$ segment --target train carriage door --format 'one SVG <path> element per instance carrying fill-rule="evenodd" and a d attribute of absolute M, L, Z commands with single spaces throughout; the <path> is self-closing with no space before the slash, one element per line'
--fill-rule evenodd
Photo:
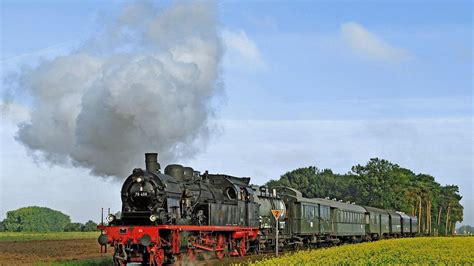
<path fill-rule="evenodd" d="M 312 220 L 314 217 L 314 206 L 312 205 L 306 204 L 302 204 L 303 208 L 303 215 L 302 232 L 305 233 L 309 233 L 311 232 L 314 225 L 312 221 Z"/>
<path fill-rule="evenodd" d="M 286 223 L 287 234 L 290 235 L 297 230 L 296 225 L 295 218 L 296 220 L 296 215 L 295 204 L 294 200 L 285 199 L 286 210 L 286 214 L 287 224 Z"/>
<path fill-rule="evenodd" d="M 318 233 L 321 233 L 321 224 L 323 223 L 323 219 L 321 211 L 321 205 L 319 204 L 317 204 L 318 222 L 318 229 L 317 227 Z"/>
<path fill-rule="evenodd" d="M 370 232 L 371 221 L 372 217 L 370 213 L 371 212 L 366 212 L 364 215 L 365 230 L 366 232 Z"/>
<path fill-rule="evenodd" d="M 336 225 L 337 213 L 337 208 L 330 207 L 330 211 L 331 219 L 330 223 L 331 233 L 335 234 L 336 232 L 336 227 L 335 229 Z"/>
<path fill-rule="evenodd" d="M 382 214 L 377 215 L 379 216 L 379 238 L 382 238 Z"/>

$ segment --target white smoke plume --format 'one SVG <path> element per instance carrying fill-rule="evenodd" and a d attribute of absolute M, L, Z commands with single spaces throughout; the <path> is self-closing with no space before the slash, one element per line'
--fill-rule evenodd
<path fill-rule="evenodd" d="M 33 100 L 29 121 L 20 125 L 17 137 L 35 156 L 39 155 L 53 164 L 68 164 L 88 168 L 94 175 L 122 177 L 131 172 L 131 168 L 144 166 L 144 152 L 157 150 L 160 162 L 170 162 L 193 157 L 202 146 L 197 143 L 205 143 L 212 131 L 209 119 L 214 112 L 210 101 L 223 90 L 219 75 L 219 68 L 222 55 L 222 46 L 217 30 L 216 4 L 206 2 L 190 3 L 175 3 L 161 9 L 146 1 L 126 6 L 119 17 L 109 24 L 103 32 L 70 54 L 40 64 L 36 67 L 20 74 L 21 84 L 29 90 Z"/>

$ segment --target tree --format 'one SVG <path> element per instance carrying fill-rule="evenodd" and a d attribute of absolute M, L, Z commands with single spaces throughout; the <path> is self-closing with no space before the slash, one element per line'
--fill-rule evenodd
<path fill-rule="evenodd" d="M 84 224 L 83 231 L 97 231 L 97 224 L 91 220 L 90 220 Z"/>
<path fill-rule="evenodd" d="M 64 227 L 64 231 L 67 232 L 77 232 L 84 231 L 84 224 L 78 223 L 69 223 Z"/>
<path fill-rule="evenodd" d="M 0 224 L 0 232 L 2 232 L 6 231 L 5 226 L 3 221 L 1 221 Z"/>
<path fill-rule="evenodd" d="M 469 225 L 465 225 L 460 227 L 457 229 L 457 234 L 462 235 L 473 235 L 474 233 L 474 227 Z"/>
<path fill-rule="evenodd" d="M 454 231 L 454 226 L 456 222 L 461 222 L 463 218 L 462 211 L 463 213 L 463 208 L 459 201 L 463 198 L 459 194 L 459 190 L 458 186 L 454 185 L 449 185 L 441 187 L 442 200 L 444 201 L 442 203 L 444 207 L 445 211 L 445 215 L 440 217 L 444 219 L 444 227 L 442 227 L 444 235 L 452 234 Z"/>
<path fill-rule="evenodd" d="M 58 211 L 43 207 L 31 206 L 33 207 L 26 207 L 11 211 L 7 211 L 7 216 L 3 222 L 5 231 L 18 232 L 49 232 L 56 231 L 54 232 L 62 231 L 67 224 L 70 223 L 70 217 Z"/>

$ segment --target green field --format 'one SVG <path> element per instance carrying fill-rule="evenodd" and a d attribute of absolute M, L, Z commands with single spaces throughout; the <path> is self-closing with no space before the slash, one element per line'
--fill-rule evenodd
<path fill-rule="evenodd" d="M 40 233 L 18 232 L 0 232 L 0 241 L 25 241 L 46 240 L 57 240 L 80 239 L 86 239 L 97 238 L 100 234 L 100 232 L 97 231 L 93 232 L 54 232 Z"/>
<path fill-rule="evenodd" d="M 111 257 L 108 257 L 104 258 L 90 259 L 75 261 L 61 261 L 45 264 L 36 264 L 36 266 L 87 266 L 108 266 L 112 264 L 112 259 Z"/>
<path fill-rule="evenodd" d="M 359 265 L 415 264 L 426 265 L 432 264 L 441 265 L 474 265 L 474 237 L 421 237 L 416 238 L 384 240 L 373 242 L 358 244 L 345 245 L 341 246 L 286 254 L 277 258 L 272 258 L 266 259 L 252 263 L 251 265 Z"/>

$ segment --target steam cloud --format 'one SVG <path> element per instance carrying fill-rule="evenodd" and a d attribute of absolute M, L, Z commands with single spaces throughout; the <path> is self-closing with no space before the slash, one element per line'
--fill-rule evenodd
<path fill-rule="evenodd" d="M 132 168 L 143 165 L 143 152 L 158 151 L 161 163 L 193 157 L 208 138 L 212 127 L 209 122 L 212 111 L 211 101 L 222 89 L 219 74 L 219 66 L 222 55 L 222 46 L 217 31 L 216 8 L 214 4 L 200 2 L 173 4 L 166 8 L 159 8 L 149 3 L 138 3 L 126 6 L 119 17 L 108 25 L 104 32 L 67 56 L 62 56 L 21 73 L 20 79 L 24 87 L 28 88 L 33 99 L 30 121 L 20 125 L 17 137 L 34 155 L 39 155 L 54 164 L 71 163 L 75 166 L 90 168 L 93 174 L 104 176 L 122 176 L 129 173 Z"/>

